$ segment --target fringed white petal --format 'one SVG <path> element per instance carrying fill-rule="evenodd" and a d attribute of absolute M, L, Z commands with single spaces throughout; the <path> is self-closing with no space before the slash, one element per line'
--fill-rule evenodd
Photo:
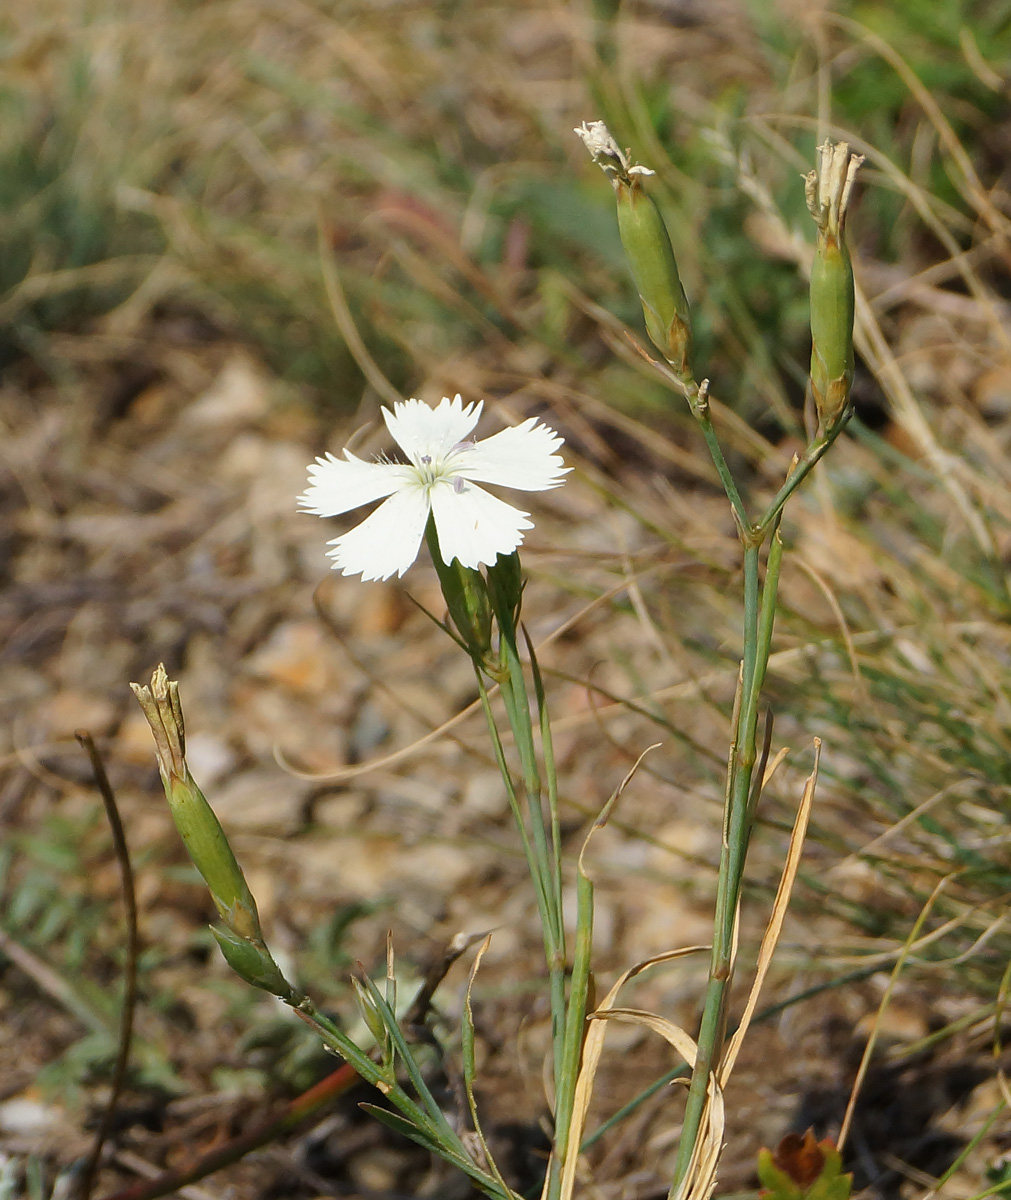
<path fill-rule="evenodd" d="M 456 559 L 465 567 L 476 568 L 480 565 L 492 565 L 500 554 L 509 555 L 524 541 L 522 531 L 534 527 L 526 514 L 472 484 L 463 483 L 459 491 L 452 483 L 442 482 L 432 488 L 431 501 L 442 558 L 448 563 Z"/>
<path fill-rule="evenodd" d="M 361 574 L 363 581 L 384 580 L 395 574 L 401 577 L 416 559 L 430 511 L 424 491 L 416 487 L 409 487 L 394 494 L 366 519 L 347 533 L 328 543 L 334 548 L 327 553 L 333 560 L 333 567 L 346 575 Z"/>
<path fill-rule="evenodd" d="M 532 418 L 517 426 L 508 428 L 472 446 L 463 447 L 454 458 L 454 472 L 465 478 L 527 491 L 547 490 L 559 486 L 570 469 L 565 467 L 562 457 L 553 452 L 564 442 L 554 431 Z"/>
<path fill-rule="evenodd" d="M 423 402 L 415 399 L 395 404 L 393 414 L 384 408 L 383 415 L 390 432 L 406 456 L 417 466 L 424 460 L 437 461 L 443 457 L 457 444 L 465 440 L 477 424 L 484 402 L 464 405 L 459 394 L 454 399 L 444 398 L 434 410 Z"/>
<path fill-rule="evenodd" d="M 319 516 L 334 516 L 391 495 L 404 485 L 409 468 L 399 464 L 366 462 L 345 451 L 343 461 L 329 453 L 308 467 L 310 486 L 298 499 L 299 506 L 304 510 Z"/>

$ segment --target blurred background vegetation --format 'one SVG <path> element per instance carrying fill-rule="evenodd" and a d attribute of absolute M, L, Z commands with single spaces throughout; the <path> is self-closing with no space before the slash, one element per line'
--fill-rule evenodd
<path fill-rule="evenodd" d="M 652 636 L 694 675 L 735 658 L 734 547 L 729 521 L 694 517 L 716 493 L 688 416 L 639 359 L 624 333 L 639 330 L 639 305 L 623 261 L 608 186 L 570 130 L 598 117 L 652 169 L 696 320 L 697 374 L 709 376 L 734 461 L 758 492 L 775 484 L 802 434 L 809 344 L 805 277 L 813 234 L 799 180 L 824 136 L 847 139 L 867 157 L 850 231 L 859 288 L 856 421 L 786 522 L 792 550 L 770 690 L 780 740 L 824 739 L 823 782 L 799 912 L 839 918 L 831 946 L 798 935 L 788 958 L 791 978 L 821 986 L 888 969 L 939 880 L 948 880 L 905 973 L 932 1002 L 905 1061 L 947 1037 L 963 1057 L 989 1054 L 999 1037 L 1011 940 L 1003 924 L 1011 888 L 1009 833 L 1011 441 L 1011 14 L 1003 0 L 802 4 L 794 0 L 597 0 L 592 4 L 383 0 L 39 1 L 0 15 L 0 347 L 6 432 L 16 432 L 45 405 L 69 405 L 80 436 L 99 440 L 147 389 L 171 372 L 180 346 L 240 344 L 279 382 L 274 420 L 283 426 L 299 397 L 302 433 L 362 420 L 398 394 L 487 396 L 513 411 L 550 411 L 594 496 L 633 519 L 646 541 L 632 567 L 687 557 L 697 568 L 672 596 L 661 573 L 639 581 Z M 97 952 L 116 958 L 106 899 L 69 892 L 102 828 L 86 814 L 13 829 L 5 855 L 5 933 L 78 978 Z M 663 727 L 686 716 L 629 657 L 622 690 Z M 563 597 L 601 596 L 626 566 L 602 567 L 602 583 L 548 563 L 540 574 Z M 79 997 L 92 1038 L 109 1027 L 109 965 Z M 780 847 L 795 793 L 770 793 L 765 814 L 769 844 Z M 314 944 L 320 975 L 338 968 L 347 918 Z M 684 768 L 702 790 L 719 789 L 719 745 Z M 88 490 L 80 445 L 59 452 L 71 495 Z M 17 564 L 31 527 L 8 526 L 8 584 L 26 585 Z M 766 897 L 776 861 L 757 859 L 753 893 Z M 718 729 L 726 722 L 727 696 L 702 700 Z"/>

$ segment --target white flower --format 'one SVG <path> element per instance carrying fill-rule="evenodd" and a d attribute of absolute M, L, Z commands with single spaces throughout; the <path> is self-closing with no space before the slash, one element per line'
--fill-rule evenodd
<path fill-rule="evenodd" d="M 363 580 L 382 580 L 405 573 L 417 556 L 430 513 L 434 519 L 442 556 L 448 564 L 456 559 L 467 568 L 493 564 L 499 554 L 511 554 L 523 541 L 523 530 L 533 527 L 526 514 L 474 485 L 478 481 L 526 491 L 546 490 L 559 486 L 568 470 L 555 452 L 564 440 L 532 418 L 479 442 L 466 439 L 478 422 L 484 402 L 464 405 L 459 394 L 452 400 L 445 397 L 435 409 L 414 398 L 394 405 L 394 411 L 382 410 L 386 425 L 409 462 L 363 461 L 345 448 L 342 461 L 329 453 L 308 467 L 310 486 L 298 500 L 302 510 L 324 517 L 337 515 L 382 498 L 385 502 L 355 528 L 328 543 L 334 567 L 346 575 L 361 574 Z"/>

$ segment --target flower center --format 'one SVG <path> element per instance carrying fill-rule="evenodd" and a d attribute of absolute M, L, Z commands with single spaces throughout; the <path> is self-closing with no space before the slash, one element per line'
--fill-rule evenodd
<path fill-rule="evenodd" d="M 455 473 L 461 451 L 472 448 L 473 442 L 463 441 L 450 448 L 448 452 L 434 457 L 428 454 L 420 455 L 414 465 L 415 473 L 418 484 L 427 492 L 437 483 L 443 481 L 452 481 L 455 491 L 460 494 L 466 485 L 464 479 Z"/>
<path fill-rule="evenodd" d="M 449 474 L 444 461 L 440 459 L 434 459 L 429 455 L 421 455 L 417 461 L 415 468 L 418 482 L 424 489 L 429 490 L 441 479 L 446 478 Z"/>

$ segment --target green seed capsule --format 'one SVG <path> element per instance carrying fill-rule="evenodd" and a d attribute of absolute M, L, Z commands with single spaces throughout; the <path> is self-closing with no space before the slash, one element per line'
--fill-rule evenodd
<path fill-rule="evenodd" d="M 638 176 L 632 175 L 627 182 L 615 178 L 619 232 L 641 301 L 648 335 L 679 376 L 687 382 L 691 377 L 691 330 L 689 305 L 681 282 L 668 232 L 656 204 L 643 188 Z"/>
<path fill-rule="evenodd" d="M 681 282 L 668 232 L 658 208 L 642 186 L 642 178 L 654 173 L 647 168 L 631 164 L 627 154 L 621 150 L 603 122 L 595 121 L 575 130 L 596 162 L 609 178 L 616 192 L 619 232 L 641 302 L 649 337 L 684 383 L 692 383 L 691 355 L 692 337 L 689 305 Z"/>
<path fill-rule="evenodd" d="M 187 772 L 184 778 L 173 776 L 165 782 L 165 790 L 173 820 L 191 859 L 206 883 L 218 912 L 228 929 L 241 938 L 260 937 L 260 927 L 255 902 L 220 824 L 212 808 Z"/>
<path fill-rule="evenodd" d="M 260 928 L 255 902 L 216 815 L 190 774 L 185 755 L 185 733 L 177 683 L 168 679 L 163 665 L 153 675 L 150 688 L 131 684 L 153 733 L 160 775 L 173 820 L 191 858 L 207 885 L 220 915 L 230 931 L 240 938 L 260 938 Z"/>
<path fill-rule="evenodd" d="M 822 425 L 832 426 L 842 413 L 848 400 L 854 372 L 853 337 L 854 313 L 854 288 L 853 275 L 848 252 L 844 243 L 819 235 L 810 283 L 812 350 L 810 374 L 813 397 Z"/>
<path fill-rule="evenodd" d="M 810 374 L 812 394 L 822 430 L 832 429 L 846 413 L 853 376 L 854 277 L 844 235 L 845 216 L 854 179 L 863 157 L 851 155 L 847 143 L 825 143 L 819 150 L 819 169 L 805 177 L 808 206 L 818 226 L 817 240 L 810 282 L 812 351 Z"/>

